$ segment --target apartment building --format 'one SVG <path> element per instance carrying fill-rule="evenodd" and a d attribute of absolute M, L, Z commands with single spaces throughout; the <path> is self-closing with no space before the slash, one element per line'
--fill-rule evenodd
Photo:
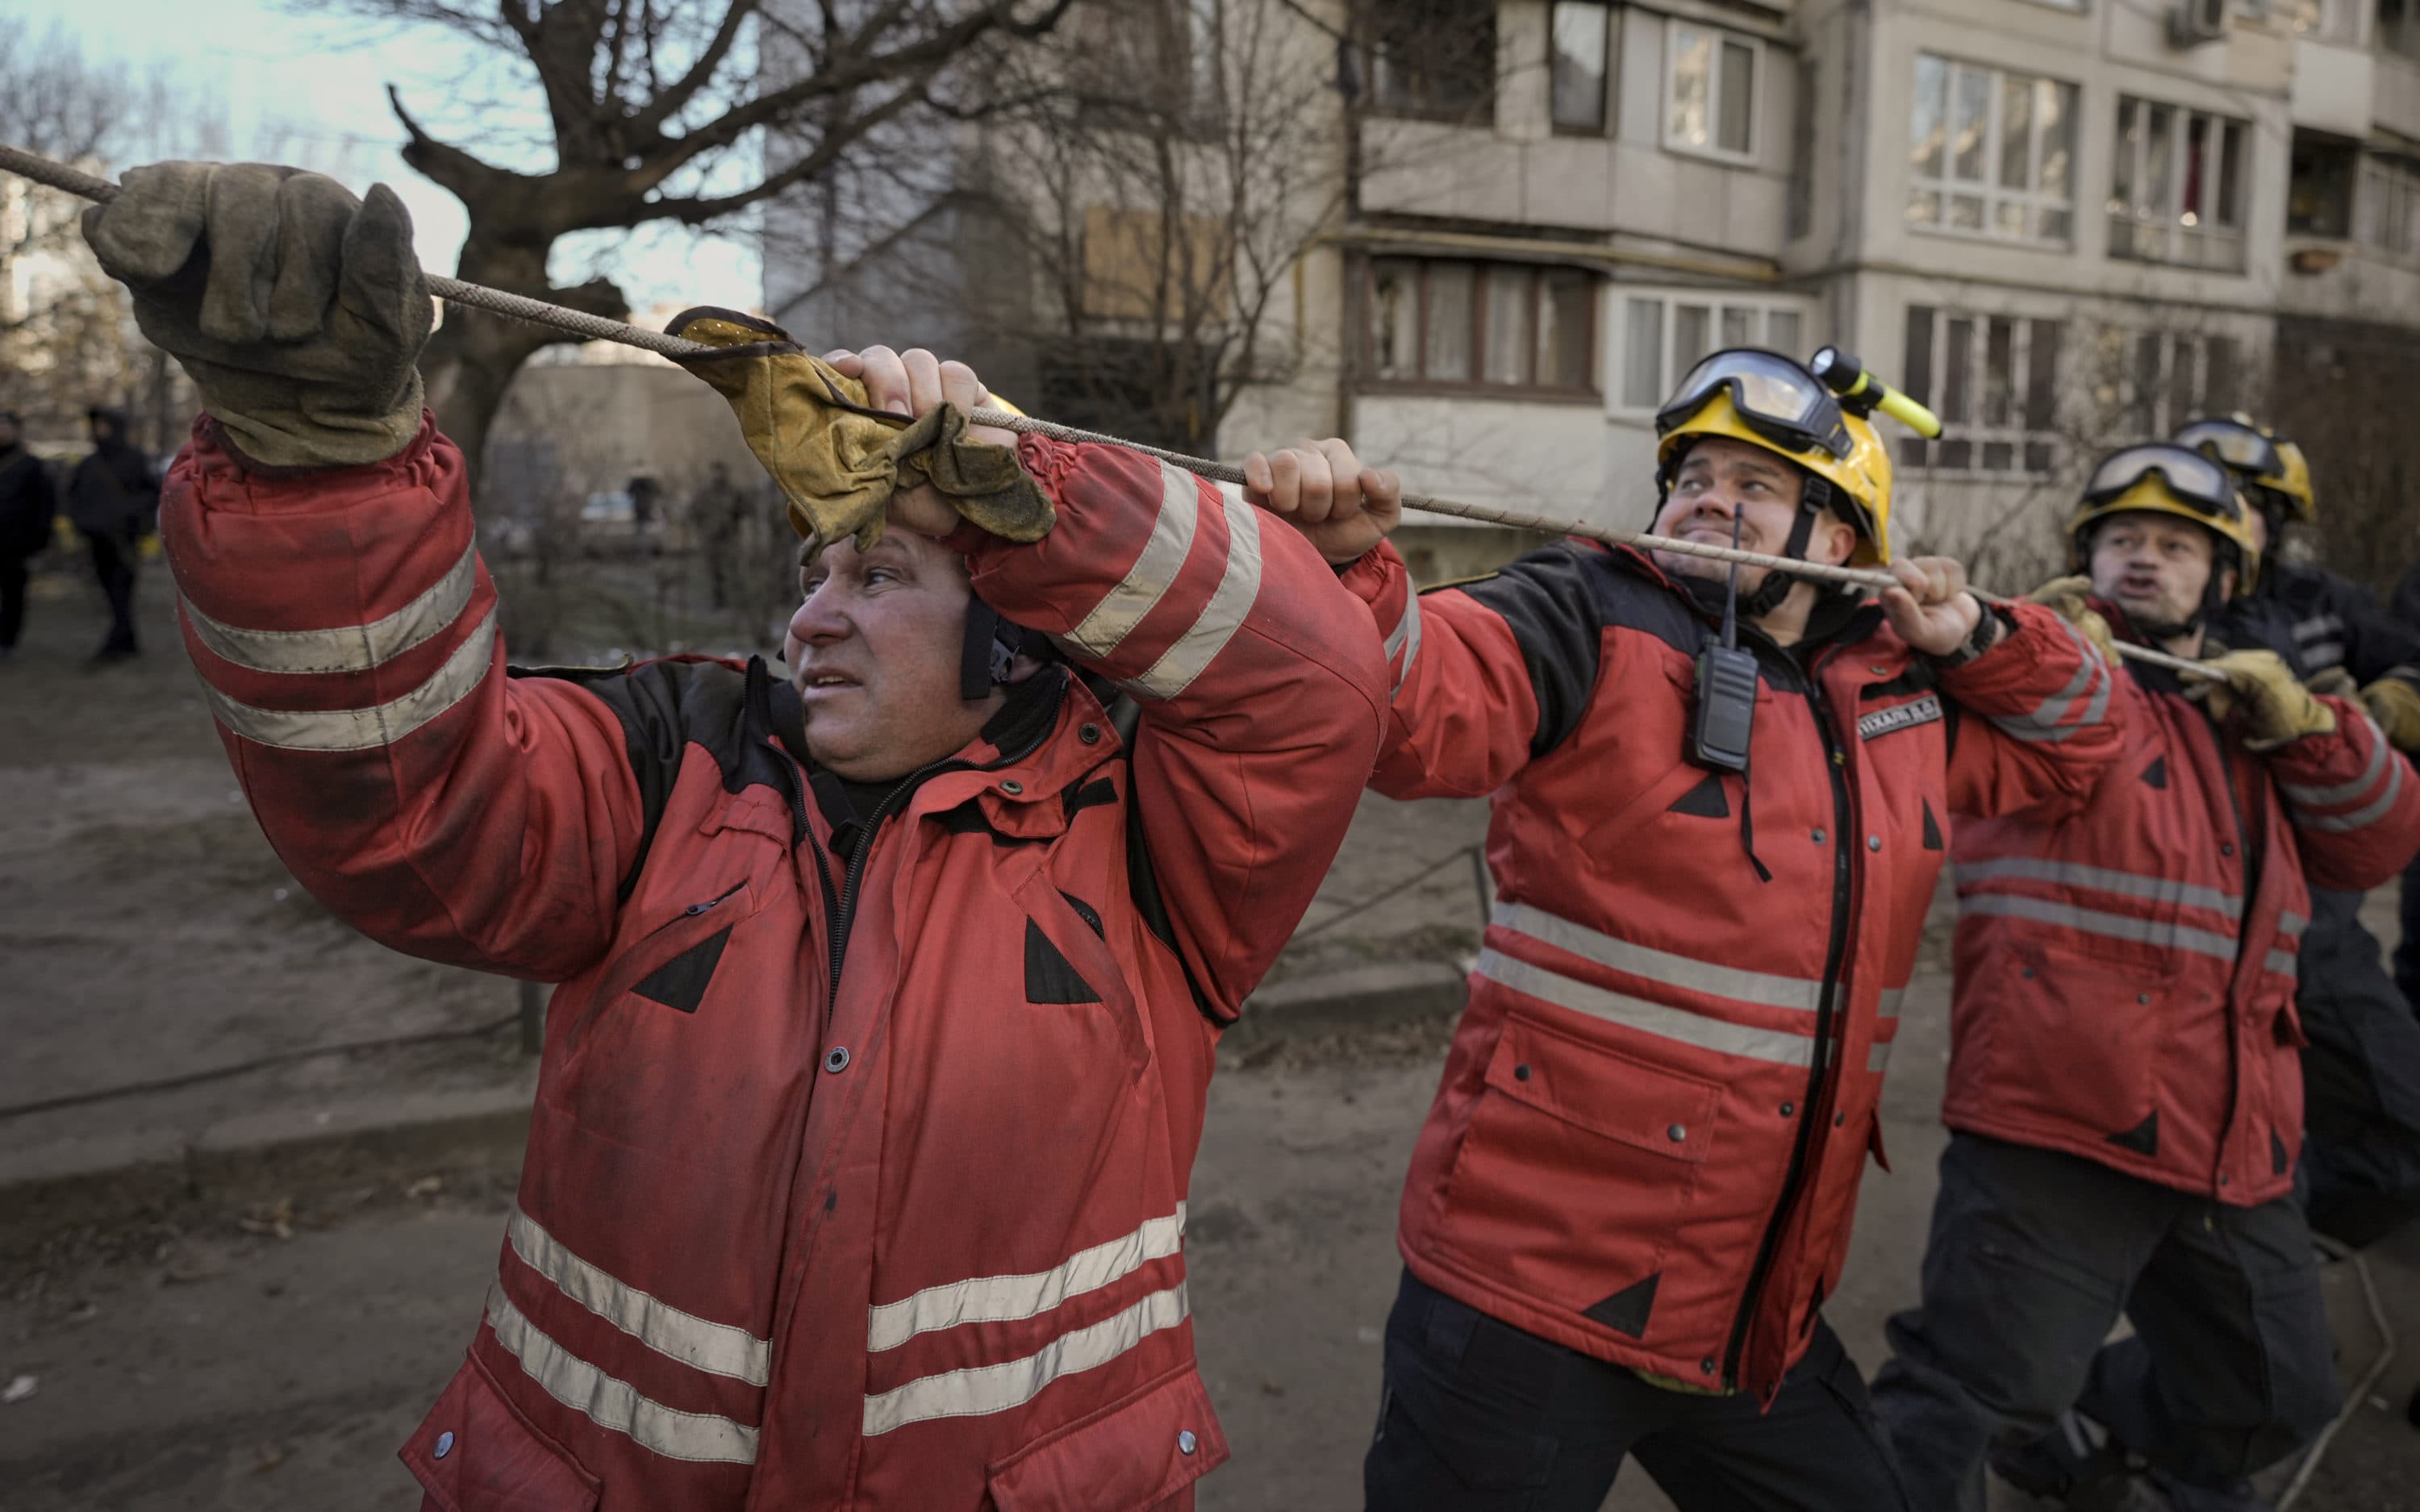
<path fill-rule="evenodd" d="M 1234 319 L 1249 312 L 1260 338 L 1212 437 L 1222 453 L 1338 430 L 1433 493 L 1573 517 L 1637 525 L 1652 508 L 1652 410 L 1696 358 L 1726 345 L 1842 346 L 1940 411 L 1950 428 L 1938 441 L 1898 433 L 1900 539 L 2038 565 L 2080 470 L 2097 448 L 2164 430 L 2195 412 L 2279 402 L 2288 419 L 2323 424 L 2349 360 L 2407 361 L 2420 319 L 2420 0 L 2181 0 L 2171 8 L 2105 0 L 1393 0 L 1359 6 L 1263 0 L 1171 0 L 1165 33 L 1188 46 L 1174 74 L 1249 111 L 1249 81 L 1204 62 L 1246 25 L 1323 69 L 1329 126 L 1293 134 L 1306 165 L 1288 258 L 1237 258 L 1221 270 Z M 799 316 L 896 309 L 867 292 L 896 261 L 877 253 L 805 276 L 768 258 L 768 305 Z M 985 255 L 958 195 L 950 218 L 957 270 L 1031 288 L 1035 306 L 1070 312 L 1066 268 Z M 1437 526 L 1405 541 L 1439 575 L 1512 548 L 1513 536 Z M 989 205 L 1017 199 L 1021 177 L 973 131 L 957 148 Z M 1088 228 L 1146 211 L 1104 183 Z M 1099 256 L 1074 234 L 1059 244 L 1089 275 Z M 1151 307 L 1108 321 L 1133 339 Z"/>

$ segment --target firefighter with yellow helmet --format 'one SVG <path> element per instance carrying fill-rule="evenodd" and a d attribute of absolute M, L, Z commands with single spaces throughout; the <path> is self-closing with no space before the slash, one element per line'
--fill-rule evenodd
<path fill-rule="evenodd" d="M 1391 717 L 1372 786 L 1396 798 L 1495 795 L 1489 853 L 1498 894 L 1442 1084 L 1414 1154 L 1398 1230 L 1405 1269 L 1387 1331 L 1384 1404 L 1364 1473 L 1373 1509 L 1474 1506 L 1476 1487 L 1540 1512 L 1598 1508 L 1620 1467 L 1633 1456 L 1681 1508 L 1906 1509 L 1855 1366 L 1822 1317 L 1839 1284 L 1861 1170 L 1878 1143 L 1877 1100 L 1953 816 L 2075 801 L 2094 785 L 2118 746 L 2105 715 L 2113 673 L 2081 636 L 2045 608 L 1985 609 L 1955 562 L 1893 552 L 1889 461 L 1869 412 L 1886 394 L 1835 354 L 1820 373 L 1775 352 L 1738 349 L 1698 363 L 1657 418 L 1655 530 L 1668 536 L 1821 563 L 1889 563 L 1901 584 L 1877 597 L 1796 575 L 1573 540 L 1538 549 L 1486 579 L 1416 594 L 1385 516 L 1307 505 L 1294 517 L 1370 608 L 1391 660 Z"/>
<path fill-rule="evenodd" d="M 2096 465 L 2069 523 L 2075 576 L 2045 591 L 2075 615 L 2098 615 L 2119 640 L 2209 662 L 2222 680 L 2184 682 L 2171 670 L 2130 659 L 2111 708 L 2126 737 L 2122 758 L 2084 801 L 1962 825 L 1953 842 L 1959 897 L 1944 1151 L 1918 1308 L 1895 1317 L 1872 1396 L 1916 1504 L 1945 1512 L 1983 1512 L 1986 1461 L 2018 1488 L 2072 1508 L 2118 1506 L 2145 1469 L 2178 1512 L 2257 1512 L 2246 1476 L 2307 1443 L 2339 1405 L 2309 1228 L 2293 1194 L 2304 1117 L 2292 985 L 2314 887 L 2371 886 L 2394 872 L 2420 843 L 2420 788 L 2355 702 L 2314 695 L 2273 650 L 2216 647 L 2210 631 L 2274 571 L 2229 469 L 2188 446 L 2158 442 L 2123 448 Z M 2133 1336 L 2102 1348 L 2122 1309 Z"/>

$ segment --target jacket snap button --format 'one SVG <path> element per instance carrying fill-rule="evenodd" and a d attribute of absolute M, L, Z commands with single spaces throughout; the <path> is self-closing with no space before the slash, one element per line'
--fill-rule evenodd
<path fill-rule="evenodd" d="M 1525 1081 L 1530 1079 L 1532 1072 L 1531 1067 L 1526 1063 L 1515 1065 L 1513 1074 L 1516 1080 Z"/>
<path fill-rule="evenodd" d="M 1195 1452 L 1198 1442 L 1194 1433 L 1190 1429 L 1181 1430 L 1177 1436 L 1177 1445 L 1181 1454 L 1189 1456 Z"/>
<path fill-rule="evenodd" d="M 449 1454 L 456 1441 L 456 1435 L 451 1430 L 441 1433 L 435 1442 L 433 1449 L 433 1458 L 442 1459 Z"/>
<path fill-rule="evenodd" d="M 1001 791 L 1012 795 L 1019 795 L 1024 791 L 1023 785 L 1019 780 L 1012 779 L 1002 779 L 1001 786 Z"/>
<path fill-rule="evenodd" d="M 2234 847 L 2231 842 L 2222 842 L 2220 849 L 2223 856 L 2232 856 L 2234 852 Z"/>
<path fill-rule="evenodd" d="M 1845 1122 L 1845 1111 L 1836 1113 L 1834 1123 L 1835 1127 L 1842 1127 Z"/>
<path fill-rule="evenodd" d="M 1882 847 L 1882 838 L 1878 835 L 1869 835 L 1867 842 L 1869 852 L 1879 852 Z"/>
<path fill-rule="evenodd" d="M 2230 1179 L 2228 1175 L 2225 1174 L 2221 1174 L 2218 1180 L 2218 1184 L 2223 1188 L 2230 1185 Z"/>
<path fill-rule="evenodd" d="M 837 1073 L 845 1070 L 850 1060 L 850 1053 L 845 1046 L 834 1046 L 829 1051 L 824 1058 L 824 1067 L 829 1073 Z"/>
<path fill-rule="evenodd" d="M 1700 1361 L 1701 1371 L 1706 1374 L 1711 1375 L 1715 1371 L 1715 1361 L 1711 1357 L 1706 1357 Z"/>
<path fill-rule="evenodd" d="M 1794 1103 L 1784 1103 L 1779 1109 L 1780 1117 L 1789 1118 L 1794 1116 Z"/>
<path fill-rule="evenodd" d="M 1825 831 L 1819 827 L 1812 830 L 1811 837 L 1813 842 L 1820 844 L 1825 841 Z"/>
<path fill-rule="evenodd" d="M 2148 1005 L 2150 1001 L 2150 995 L 2147 993 L 2138 993 L 2136 999 L 2138 1005 Z"/>
<path fill-rule="evenodd" d="M 1686 1137 L 1686 1131 L 1684 1126 L 1677 1122 L 1668 1126 L 1667 1131 L 1668 1138 L 1674 1142 L 1684 1142 Z"/>
<path fill-rule="evenodd" d="M 1097 743 L 1102 736 L 1098 725 L 1087 722 L 1079 726 L 1078 736 L 1081 743 L 1090 746 Z"/>

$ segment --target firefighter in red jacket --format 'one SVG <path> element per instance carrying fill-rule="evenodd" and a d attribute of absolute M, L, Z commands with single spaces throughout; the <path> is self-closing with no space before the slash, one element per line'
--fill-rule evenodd
<path fill-rule="evenodd" d="M 174 470 L 163 522 L 190 648 L 235 768 L 281 857 L 329 908 L 382 942 L 427 957 L 556 982 L 520 1197 L 469 1358 L 403 1454 L 441 1512 L 652 1512 L 781 1507 L 1102 1511 L 1192 1505 L 1192 1483 L 1228 1452 L 1194 1365 L 1181 1235 L 1216 1040 L 1295 924 L 1342 839 L 1380 735 L 1386 672 L 1365 612 L 1300 538 L 1189 476 L 1131 453 L 1024 438 L 1016 454 L 1058 517 L 1032 546 L 988 537 L 928 495 L 899 495 L 878 542 L 810 543 L 785 681 L 763 663 L 683 657 L 583 673 L 508 671 L 458 453 L 425 416 L 412 363 L 430 321 L 400 204 L 287 170 L 171 163 L 133 173 L 86 231 L 155 339 L 187 361 L 210 411 Z M 876 348 L 837 364 L 902 415 L 984 397 L 965 368 Z M 1092 673 L 1140 702 L 1132 724 L 1111 715 Z M 1088 675 L 1038 656 L 1046 634 Z"/>
<path fill-rule="evenodd" d="M 1860 1376 L 1819 1312 L 1838 1283 L 1860 1170 L 1879 1146 L 1876 1102 L 1952 818 L 2080 801 L 2117 749 L 2107 666 L 2064 621 L 2040 608 L 1986 611 L 1947 559 L 1902 561 L 1879 604 L 1792 578 L 1572 542 L 1539 550 L 1481 582 L 1415 596 L 1382 515 L 1332 509 L 1306 527 L 1388 634 L 1393 714 L 1373 786 L 1395 797 L 1494 795 L 1489 857 L 1500 894 L 1442 1085 L 1412 1160 L 1398 1240 L 1407 1269 L 1388 1330 L 1385 1399 L 1364 1475 L 1372 1508 L 1595 1508 L 1633 1454 L 1679 1505 L 1871 1511 L 1903 1506 Z M 1795 363 L 1770 352 L 1733 350 L 1705 360 L 1659 415 L 1659 532 L 1817 563 L 1889 562 L 1889 461 L 1874 430 Z M 1753 674 L 1699 695 L 1695 670 L 1735 593 Z M 1699 713 L 1720 714 L 1707 740 L 1692 740 Z"/>
<path fill-rule="evenodd" d="M 2243 1476 L 2294 1450 L 2329 1419 L 2339 1399 L 2309 1230 L 2290 1195 L 2304 1131 L 2295 976 L 2313 886 L 2365 889 L 2390 877 L 2420 846 L 2420 787 L 2358 701 L 2313 697 L 2273 651 L 2245 649 L 2211 660 L 2226 681 L 2193 685 L 2137 662 L 2119 685 L 2127 749 L 2080 810 L 1975 823 L 1958 831 L 1954 1036 L 1943 1119 L 1951 1127 L 1923 1273 L 1922 1308 L 1892 1319 L 1894 1355 L 1873 1391 L 1918 1506 L 1981 1512 L 1985 1459 L 2026 1490 L 2099 1507 L 2124 1494 L 2129 1453 L 2147 1461 L 2179 1509 L 2257 1508 Z M 2099 611 L 2125 636 L 2188 657 L 2205 652 L 2203 625 L 2260 566 L 2233 478 L 2201 453 L 2161 443 L 2123 449 L 2100 464 L 2069 527 L 2081 577 L 2058 593 L 2080 619 Z M 2101 1348 L 2122 1310 L 2134 1336 Z"/>

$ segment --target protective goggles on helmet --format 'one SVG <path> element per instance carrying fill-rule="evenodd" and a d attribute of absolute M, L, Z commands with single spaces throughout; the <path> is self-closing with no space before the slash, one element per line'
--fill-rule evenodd
<path fill-rule="evenodd" d="M 2246 476 L 2265 480 L 2281 479 L 2288 471 L 2276 441 L 2248 424 L 2234 420 L 2206 419 L 2186 424 L 2172 437 L 2173 445 L 2204 452 Z"/>
<path fill-rule="evenodd" d="M 1831 391 L 1798 363 L 1775 352 L 1753 348 L 1730 348 L 1709 355 L 1692 368 L 1654 419 L 1659 437 L 1686 422 L 1719 393 L 1727 392 L 1733 409 L 1750 429 L 1787 451 L 1801 453 L 1823 452 L 1836 458 L 1848 457 L 1854 443 L 1841 408 Z"/>
<path fill-rule="evenodd" d="M 2105 504 L 2119 498 L 2155 473 L 2172 496 L 2235 528 L 2241 528 L 2244 510 L 2233 476 L 2213 458 L 2180 444 L 2152 443 L 2122 448 L 2098 464 L 2081 495 L 2085 505 Z"/>

